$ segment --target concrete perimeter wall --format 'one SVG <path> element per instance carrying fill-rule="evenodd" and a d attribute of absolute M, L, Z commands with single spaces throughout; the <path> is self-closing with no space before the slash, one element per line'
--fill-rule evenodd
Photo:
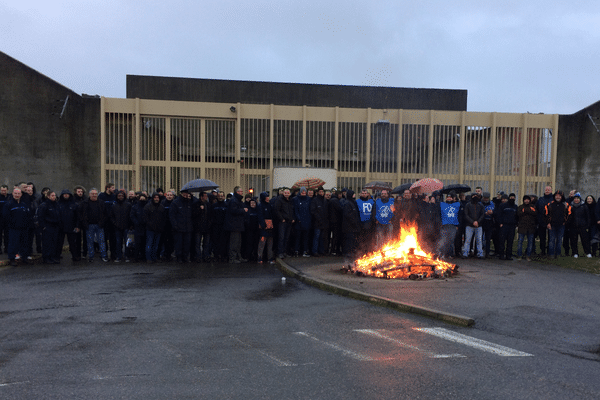
<path fill-rule="evenodd" d="M 72 190 L 75 185 L 81 184 L 88 189 L 91 185 L 100 185 L 100 99 L 96 97 L 81 96 L 69 89 L 5 54 L 0 51 L 0 158 L 2 162 L 0 173 L 0 183 L 8 185 L 12 191 L 12 185 L 21 181 L 32 181 L 39 192 L 45 185 L 57 191 L 67 188 Z M 64 101 L 69 96 L 62 118 L 60 118 Z"/>
<path fill-rule="evenodd" d="M 567 196 L 570 190 L 577 190 L 584 196 L 591 194 L 598 200 L 600 193 L 600 132 L 597 131 L 588 114 L 594 118 L 600 117 L 600 102 L 597 102 L 571 115 L 560 115 L 559 120 L 559 128 L 557 162 L 557 188 L 563 190 Z M 600 119 L 594 119 L 599 131 L 600 129 Z"/>

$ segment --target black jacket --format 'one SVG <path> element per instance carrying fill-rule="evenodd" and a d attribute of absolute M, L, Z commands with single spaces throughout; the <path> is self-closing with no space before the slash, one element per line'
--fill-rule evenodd
<path fill-rule="evenodd" d="M 347 199 L 344 203 L 343 209 L 342 226 L 342 231 L 344 234 L 349 233 L 359 233 L 362 226 L 360 216 L 360 212 L 356 201 L 352 199 L 353 191 L 349 190 L 347 192 Z"/>
<path fill-rule="evenodd" d="M 188 233 L 193 232 L 192 212 L 193 198 L 187 199 L 180 195 L 172 201 L 169 211 L 169 219 L 171 223 L 172 230 L 175 232 L 183 232 Z"/>
<path fill-rule="evenodd" d="M 477 203 L 470 202 L 465 205 L 464 212 L 464 218 L 465 226 L 473 227 L 474 222 L 477 221 L 479 228 L 482 225 L 484 217 L 484 207 L 481 203 L 477 202 Z"/>
<path fill-rule="evenodd" d="M 121 201 L 115 201 L 110 209 L 110 219 L 115 228 L 120 230 L 124 230 L 129 229 L 132 225 L 130 217 L 132 207 L 130 203 L 125 199 Z"/>
<path fill-rule="evenodd" d="M 325 200 L 324 196 L 318 196 L 314 197 L 310 204 L 310 212 L 312 216 L 312 227 L 315 229 L 326 229 L 329 227 L 328 208 L 328 201 Z"/>
<path fill-rule="evenodd" d="M 101 228 L 103 228 L 105 223 L 108 218 L 105 208 L 104 204 L 100 200 L 92 201 L 89 198 L 80 203 L 78 210 L 79 216 L 78 221 L 81 228 L 87 230 L 90 224 L 97 224 Z"/>
<path fill-rule="evenodd" d="M 138 200 L 131 208 L 130 217 L 136 235 L 145 235 L 146 227 L 144 216 L 144 208 L 147 204 L 147 201 Z"/>
<path fill-rule="evenodd" d="M 41 203 L 37 210 L 38 220 L 39 225 L 41 229 L 52 228 L 57 228 L 58 230 L 61 220 L 61 216 L 59 207 L 57 201 L 51 201 L 50 199 L 46 199 L 43 203 Z"/>
<path fill-rule="evenodd" d="M 294 205 L 290 197 L 287 201 L 282 195 L 277 201 L 273 208 L 278 222 L 282 222 L 284 219 L 287 223 L 291 223 L 295 219 L 294 210 Z"/>
<path fill-rule="evenodd" d="M 60 213 L 60 230 L 66 233 L 70 233 L 74 232 L 74 229 L 78 227 L 78 215 L 77 211 L 78 205 L 75 201 L 70 191 L 65 188 L 61 193 L 60 197 L 58 201 L 58 205 Z M 66 194 L 70 195 L 68 199 L 64 198 Z"/>
<path fill-rule="evenodd" d="M 227 207 L 227 211 L 225 217 L 225 221 L 224 230 L 228 231 L 239 232 L 244 232 L 244 215 L 245 213 L 244 204 L 242 201 L 242 197 L 239 193 L 234 193 L 232 198 L 228 202 Z"/>
<path fill-rule="evenodd" d="M 163 232 L 165 227 L 167 216 L 166 211 L 164 207 L 160 202 L 157 204 L 150 200 L 143 209 L 143 215 L 147 230 L 159 233 Z"/>
<path fill-rule="evenodd" d="M 590 224 L 591 219 L 589 213 L 589 209 L 587 205 L 580 201 L 577 205 L 575 202 L 571 203 L 571 212 L 569 222 L 569 226 L 573 228 L 588 228 Z"/>
<path fill-rule="evenodd" d="M 567 203 L 563 202 L 558 202 L 555 200 L 546 205 L 546 224 L 550 224 L 551 226 L 556 228 L 565 225 L 570 215 L 571 211 L 571 207 Z"/>
<path fill-rule="evenodd" d="M 494 211 L 494 215 L 498 223 L 502 225 L 515 225 L 516 227 L 517 221 L 517 206 L 514 201 L 508 200 L 508 201 L 499 205 Z"/>

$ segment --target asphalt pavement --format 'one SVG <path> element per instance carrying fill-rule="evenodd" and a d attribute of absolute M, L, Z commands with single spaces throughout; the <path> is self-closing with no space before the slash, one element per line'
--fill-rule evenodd
<path fill-rule="evenodd" d="M 539 262 L 520 260 L 504 261 L 496 259 L 457 259 L 453 260 L 459 267 L 457 275 L 448 278 L 419 280 L 385 279 L 357 275 L 343 272 L 343 268 L 348 262 L 341 257 L 290 257 L 277 260 L 283 272 L 304 282 L 338 294 L 360 299 L 406 312 L 419 314 L 461 326 L 468 326 L 513 336 L 524 336 L 546 342 L 548 331 L 555 332 L 551 345 L 558 350 L 586 358 L 597 359 L 600 351 L 600 276 L 574 270 L 570 270 Z M 546 336 L 543 340 L 541 331 Z"/>

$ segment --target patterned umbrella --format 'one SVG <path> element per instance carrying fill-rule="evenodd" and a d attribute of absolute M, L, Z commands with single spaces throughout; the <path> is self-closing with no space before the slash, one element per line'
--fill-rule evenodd
<path fill-rule="evenodd" d="M 437 190 L 441 190 L 443 188 L 443 184 L 440 180 L 433 178 L 425 178 L 416 182 L 410 187 L 410 191 L 414 193 L 420 194 L 425 193 L 432 193 Z"/>
<path fill-rule="evenodd" d="M 364 189 L 381 190 L 390 190 L 392 189 L 390 184 L 386 182 L 380 181 L 373 181 L 368 183 L 368 184 L 364 186 Z"/>
<path fill-rule="evenodd" d="M 319 186 L 323 186 L 326 182 L 319 178 L 315 177 L 308 177 L 310 178 L 305 178 L 298 181 L 292 186 L 292 189 L 298 189 L 302 187 L 306 187 L 308 189 L 317 189 Z"/>
<path fill-rule="evenodd" d="M 207 179 L 195 179 L 188 182 L 183 186 L 181 190 L 186 190 L 192 192 L 199 192 L 206 191 L 218 188 L 220 186 L 214 182 Z"/>

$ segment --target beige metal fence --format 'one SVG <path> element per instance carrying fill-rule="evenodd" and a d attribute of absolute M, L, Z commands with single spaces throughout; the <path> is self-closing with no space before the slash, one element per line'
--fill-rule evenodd
<path fill-rule="evenodd" d="M 273 167 L 295 167 L 332 168 L 337 170 L 337 182 L 327 182 L 327 187 L 347 187 L 359 189 L 371 180 L 385 181 L 394 186 L 427 177 L 435 177 L 446 183 L 464 183 L 493 193 L 497 191 L 514 192 L 518 195 L 543 193 L 544 186 L 554 184 L 556 175 L 556 149 L 559 115 L 436 111 L 430 110 L 392 110 L 319 107 L 211 103 L 101 98 L 102 184 L 111 181 L 119 188 L 154 191 L 157 187 L 179 189 L 185 182 L 197 178 L 206 178 L 217 182 L 224 191 L 231 191 L 235 185 L 258 192 L 271 189 Z"/>

